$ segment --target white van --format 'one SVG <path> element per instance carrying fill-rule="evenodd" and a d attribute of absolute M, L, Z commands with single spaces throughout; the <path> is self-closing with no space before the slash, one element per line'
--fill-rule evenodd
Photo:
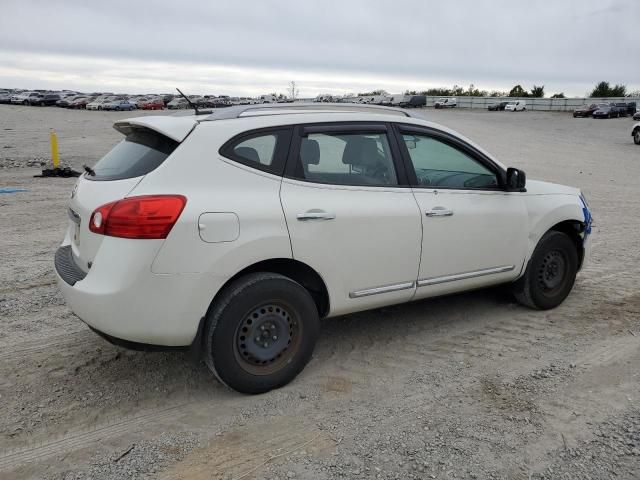
<path fill-rule="evenodd" d="M 457 99 L 455 98 L 448 97 L 444 97 L 439 99 L 434 103 L 434 108 L 438 109 L 441 108 L 453 108 L 457 106 Z"/>
<path fill-rule="evenodd" d="M 522 111 L 526 110 L 526 101 L 522 100 L 514 100 L 516 101 L 511 101 L 505 106 L 505 110 L 508 111 Z"/>
<path fill-rule="evenodd" d="M 277 98 L 275 95 L 269 94 L 271 95 L 261 95 L 258 100 L 260 104 L 261 103 L 277 103 Z"/>

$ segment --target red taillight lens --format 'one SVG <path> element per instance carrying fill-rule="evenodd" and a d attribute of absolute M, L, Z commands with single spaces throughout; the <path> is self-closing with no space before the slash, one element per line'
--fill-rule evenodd
<path fill-rule="evenodd" d="M 151 195 L 126 198 L 122 200 L 103 205 L 95 210 L 91 216 L 89 228 L 92 232 L 108 236 L 137 239 L 163 239 L 167 237 L 180 215 L 186 204 L 186 197 L 179 195 Z"/>

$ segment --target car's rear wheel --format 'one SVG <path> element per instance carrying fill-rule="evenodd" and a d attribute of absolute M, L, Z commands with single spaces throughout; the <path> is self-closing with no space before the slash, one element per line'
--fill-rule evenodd
<path fill-rule="evenodd" d="M 636 145 L 640 145 L 640 128 L 636 128 L 636 129 L 634 132 L 634 142 Z"/>
<path fill-rule="evenodd" d="M 523 276 L 513 286 L 514 296 L 520 303 L 531 308 L 544 310 L 553 308 L 561 304 L 566 298 L 573 287 L 578 268 L 578 255 L 576 246 L 569 236 L 564 233 L 556 231 L 549 231 L 542 238 L 536 247 Z"/>
<path fill-rule="evenodd" d="M 207 316 L 203 340 L 203 353 L 205 362 L 218 379 L 231 388 L 240 392 L 252 394 L 262 393 L 285 385 L 295 378 L 311 358 L 319 330 L 319 318 L 316 306 L 309 292 L 301 285 L 287 277 L 272 273 L 254 273 L 240 278 L 226 288 L 212 306 Z"/>

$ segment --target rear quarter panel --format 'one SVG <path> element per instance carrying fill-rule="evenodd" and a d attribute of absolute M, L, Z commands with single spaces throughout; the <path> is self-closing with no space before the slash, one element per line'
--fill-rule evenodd
<path fill-rule="evenodd" d="M 131 195 L 164 194 L 181 194 L 187 196 L 187 203 L 183 212 L 158 253 L 151 267 L 153 274 L 176 274 L 207 273 L 217 278 L 216 285 L 222 277 L 231 277 L 244 268 L 264 259 L 292 257 L 289 236 L 279 197 L 281 178 L 231 161 L 220 156 L 218 150 L 225 141 L 243 130 L 233 126 L 233 122 L 207 122 L 196 127 L 170 158 L 157 169 L 146 176 Z M 239 221 L 239 234 L 235 240 L 212 243 L 203 241 L 198 228 L 198 220 L 202 214 L 215 212 L 234 213 Z"/>

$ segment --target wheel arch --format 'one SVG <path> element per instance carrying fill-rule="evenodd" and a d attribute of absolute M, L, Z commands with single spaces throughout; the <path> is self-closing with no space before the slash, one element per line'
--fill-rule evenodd
<path fill-rule="evenodd" d="M 326 284 L 318 272 L 306 264 L 297 260 L 289 258 L 272 258 L 257 262 L 244 268 L 228 279 L 215 295 L 210 305 L 209 311 L 215 303 L 221 292 L 225 290 L 227 286 L 237 279 L 250 273 L 263 272 L 277 273 L 293 280 L 300 284 L 309 291 L 316 305 L 320 318 L 324 317 L 329 313 L 330 307 L 330 300 L 328 290 Z"/>

